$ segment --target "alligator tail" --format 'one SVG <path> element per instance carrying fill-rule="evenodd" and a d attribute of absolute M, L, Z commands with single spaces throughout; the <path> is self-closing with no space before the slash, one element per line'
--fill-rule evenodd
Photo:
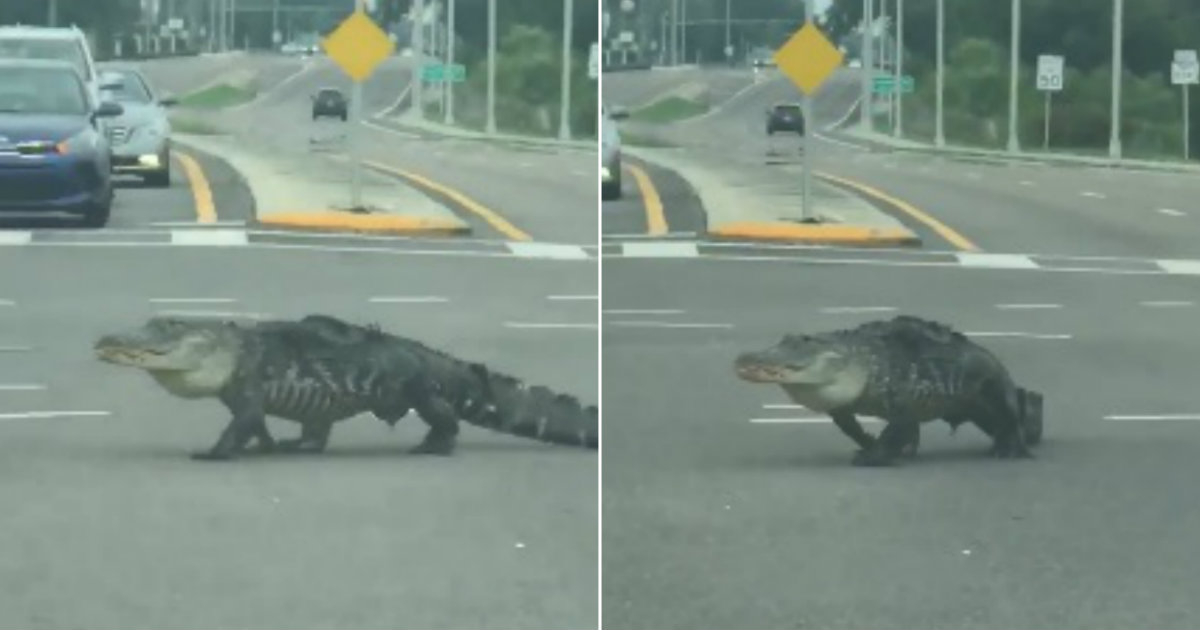
<path fill-rule="evenodd" d="M 487 402 L 475 413 L 464 414 L 466 422 L 496 431 L 549 443 L 597 449 L 599 444 L 599 414 L 597 405 L 584 406 L 573 396 L 555 393 L 547 387 L 527 385 L 517 378 L 489 371 L 484 365 L 472 364 L 471 369 L 485 387 Z"/>

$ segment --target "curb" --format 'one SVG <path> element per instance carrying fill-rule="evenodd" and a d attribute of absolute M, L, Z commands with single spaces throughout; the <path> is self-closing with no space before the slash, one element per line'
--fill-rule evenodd
<path fill-rule="evenodd" d="M 904 228 L 880 228 L 843 224 L 798 224 L 778 222 L 731 222 L 709 228 L 708 235 L 721 239 L 734 240 L 779 241 L 820 245 L 836 245 L 866 247 L 922 246 L 922 240 L 918 235 Z"/>
<path fill-rule="evenodd" d="M 333 210 L 320 210 L 305 212 L 276 212 L 258 216 L 254 223 L 261 226 L 326 231 L 339 231 L 412 235 L 441 236 L 450 236 L 468 234 L 472 231 L 468 225 L 435 217 L 409 216 L 390 214 L 362 214 Z"/>
<path fill-rule="evenodd" d="M 452 127 L 437 123 L 428 123 L 429 126 L 415 125 L 398 116 L 374 116 L 374 122 L 391 125 L 401 131 L 418 135 L 424 134 L 436 136 L 441 138 L 490 143 L 583 151 L 597 150 L 599 139 L 591 140 L 576 140 L 564 141 L 548 138 L 502 134 L 491 136 L 480 132 Z"/>

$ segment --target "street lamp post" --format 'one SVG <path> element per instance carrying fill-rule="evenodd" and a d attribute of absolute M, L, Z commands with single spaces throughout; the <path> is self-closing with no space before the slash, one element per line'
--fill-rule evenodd
<path fill-rule="evenodd" d="M 1122 151 L 1120 133 L 1121 99 L 1123 60 L 1122 42 L 1123 38 L 1123 0 L 1114 0 L 1113 31 L 1112 89 L 1110 121 L 1110 135 L 1109 156 L 1114 159 L 1120 159 Z"/>
<path fill-rule="evenodd" d="M 488 0 L 488 22 L 487 33 L 488 44 L 487 67 L 487 103 L 486 134 L 496 134 L 495 105 L 495 92 L 496 49 L 497 11 L 496 0 Z"/>
<path fill-rule="evenodd" d="M 904 0 L 897 0 L 896 15 L 896 43 L 895 48 L 894 79 L 893 83 L 895 92 L 895 123 L 893 129 L 893 136 L 899 139 L 902 135 L 902 96 L 903 92 L 901 88 L 903 47 L 903 12 Z"/>
<path fill-rule="evenodd" d="M 571 49 L 573 18 L 573 0 L 563 0 L 563 38 L 562 61 L 562 90 L 559 133 L 559 138 L 563 140 L 570 140 L 570 101 L 571 79 Z"/>
<path fill-rule="evenodd" d="M 455 59 L 456 7 L 456 0 L 449 0 L 448 6 L 447 25 L 447 41 L 446 45 L 447 67 L 453 66 Z M 454 114 L 454 86 L 452 82 L 447 84 L 446 93 L 446 105 L 444 113 L 444 123 L 448 125 L 453 125 L 455 121 Z"/>
<path fill-rule="evenodd" d="M 413 56 L 415 63 L 410 84 L 412 104 L 410 108 L 413 117 L 419 120 L 424 120 L 424 86 L 423 69 L 425 65 L 424 49 L 425 11 L 424 0 L 413 0 L 412 9 L 413 14 L 411 30 L 411 37 Z"/>
<path fill-rule="evenodd" d="M 873 10 L 874 0 L 863 0 L 863 10 L 861 67 L 862 75 L 860 105 L 860 123 L 864 131 L 869 132 L 873 129 L 872 108 L 873 60 Z"/>
<path fill-rule="evenodd" d="M 1021 0 L 1012 0 L 1012 17 L 1010 51 L 1010 84 L 1009 107 L 1009 130 L 1007 148 L 1009 152 L 1014 153 L 1019 152 L 1018 129 L 1018 90 L 1020 30 L 1021 26 L 1020 17 Z"/>
<path fill-rule="evenodd" d="M 944 75 L 945 71 L 944 66 L 945 13 L 944 0 L 937 0 L 936 13 L 937 30 L 936 41 L 936 85 L 935 128 L 935 146 L 943 147 L 945 143 L 943 120 Z"/>

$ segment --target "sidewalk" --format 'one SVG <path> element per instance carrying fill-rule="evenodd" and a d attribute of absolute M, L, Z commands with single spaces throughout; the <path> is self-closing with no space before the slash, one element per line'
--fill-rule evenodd
<path fill-rule="evenodd" d="M 1200 164 L 1143 159 L 1096 157 L 1057 152 L 1025 151 L 1015 155 L 1002 150 L 947 145 L 940 148 L 928 143 L 905 139 L 899 139 L 877 132 L 865 132 L 856 125 L 851 125 L 844 128 L 825 132 L 834 137 L 840 136 L 852 140 L 863 141 L 895 150 L 983 159 L 1004 162 L 1032 162 L 1063 165 L 1118 168 L 1189 173 L 1200 172 Z"/>
<path fill-rule="evenodd" d="M 457 126 L 447 125 L 427 119 L 419 120 L 410 116 L 409 111 L 407 110 L 400 114 L 382 117 L 379 120 L 405 131 L 428 134 L 467 140 L 537 146 L 589 151 L 598 151 L 599 141 L 595 139 L 574 139 L 565 141 L 554 138 L 511 134 L 500 132 L 491 135 L 481 132 Z"/>
<path fill-rule="evenodd" d="M 367 168 L 362 169 L 362 201 L 367 211 L 350 211 L 351 191 L 351 170 L 347 162 L 313 154 L 291 155 L 274 153 L 240 144 L 232 136 L 201 136 L 176 133 L 172 139 L 184 150 L 191 148 L 223 159 L 239 174 L 249 187 L 255 203 L 255 223 L 262 226 L 400 234 L 462 234 L 470 232 L 470 226 L 448 209 L 405 183 L 376 173 Z"/>
<path fill-rule="evenodd" d="M 631 156 L 674 171 L 689 183 L 698 195 L 706 211 L 708 235 L 720 238 L 787 241 L 813 244 L 867 246 L 920 245 L 922 239 L 899 221 L 858 196 L 823 181 L 820 174 L 814 173 L 810 197 L 813 207 L 809 215 L 818 221 L 810 223 L 802 222 L 802 172 L 798 165 L 764 165 L 760 167 L 685 154 L 680 151 L 626 147 L 623 151 Z"/>

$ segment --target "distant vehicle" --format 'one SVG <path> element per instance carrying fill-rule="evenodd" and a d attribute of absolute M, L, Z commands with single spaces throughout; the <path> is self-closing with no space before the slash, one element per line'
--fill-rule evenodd
<path fill-rule="evenodd" d="M 30 26 L 0 26 L 0 59 L 28 59 L 57 60 L 71 63 L 82 76 L 89 89 L 91 99 L 97 104 L 100 98 L 100 86 L 96 67 L 87 38 L 81 30 L 76 27 L 65 28 Z"/>
<path fill-rule="evenodd" d="M 114 197 L 112 181 L 110 147 L 98 124 L 99 119 L 120 116 L 125 111 L 119 103 L 91 101 L 87 87 L 77 68 L 66 62 L 0 59 L 0 215 L 44 215 L 64 213 L 78 217 L 89 227 L 102 227 L 108 222 Z"/>
<path fill-rule="evenodd" d="M 348 119 L 348 99 L 341 91 L 335 88 L 326 87 L 319 90 L 312 98 L 312 119 L 316 120 L 322 116 L 339 117 L 343 122 Z"/>
<path fill-rule="evenodd" d="M 103 83 L 102 100 L 120 103 L 124 110 L 123 114 L 112 119 L 107 128 L 107 137 L 111 146 L 113 171 L 119 174 L 139 175 L 147 184 L 158 187 L 169 187 L 171 178 L 171 128 L 166 109 L 176 104 L 175 98 L 156 95 L 142 71 L 129 67 L 101 67 L 101 78 Z"/>
<path fill-rule="evenodd" d="M 774 51 L 767 48 L 760 47 L 751 52 L 750 57 L 751 65 L 756 68 L 774 67 L 777 65 L 774 59 Z"/>
<path fill-rule="evenodd" d="M 622 108 L 610 108 L 602 104 L 601 126 L 602 146 L 602 161 L 601 170 L 602 188 L 601 195 L 603 200 L 612 200 L 619 199 L 622 195 L 622 169 L 621 140 L 616 121 L 628 118 L 628 112 Z"/>
<path fill-rule="evenodd" d="M 299 55 L 307 53 L 308 47 L 296 42 L 287 42 L 280 47 L 280 52 L 286 55 Z"/>
<path fill-rule="evenodd" d="M 803 135 L 805 131 L 805 123 L 802 108 L 798 103 L 775 104 L 767 113 L 767 121 L 766 130 L 768 135 L 772 135 L 777 132 L 788 131 Z"/>

